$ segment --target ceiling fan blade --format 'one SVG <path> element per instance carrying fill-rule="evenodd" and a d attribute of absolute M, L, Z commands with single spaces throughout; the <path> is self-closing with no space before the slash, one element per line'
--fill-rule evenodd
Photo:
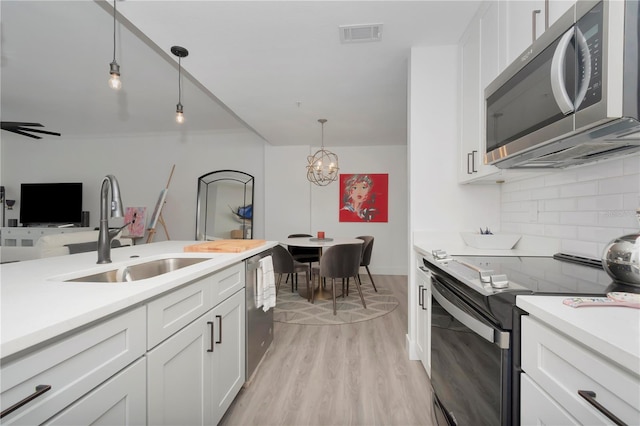
<path fill-rule="evenodd" d="M 36 139 L 43 139 L 39 136 L 34 135 L 30 133 L 38 133 L 57 136 L 61 136 L 61 133 L 29 128 L 32 127 L 44 127 L 41 123 L 21 122 L 14 122 L 2 121 L 0 124 L 0 129 L 8 131 L 18 134 Z"/>
<path fill-rule="evenodd" d="M 17 129 L 18 128 L 3 128 L 3 130 L 4 130 L 21 135 L 37 139 L 43 139 L 39 136 L 33 135 L 22 131 Z"/>
<path fill-rule="evenodd" d="M 43 125 L 39 123 L 23 122 L 16 122 L 2 121 L 1 123 L 0 121 L 0 126 L 2 129 L 15 128 L 23 126 L 34 127 L 43 127 Z"/>
<path fill-rule="evenodd" d="M 61 136 L 61 134 L 57 132 L 54 132 L 36 129 L 30 129 L 22 127 L 18 127 L 17 129 L 22 131 L 26 131 L 31 132 L 45 134 L 59 136 Z"/>

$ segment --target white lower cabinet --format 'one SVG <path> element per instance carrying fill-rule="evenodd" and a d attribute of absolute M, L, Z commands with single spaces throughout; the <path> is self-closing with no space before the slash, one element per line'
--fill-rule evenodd
<path fill-rule="evenodd" d="M 146 425 L 146 358 L 141 358 L 133 364 L 63 411 L 44 425 L 51 426 L 90 425 L 95 426 L 132 425 Z"/>
<path fill-rule="evenodd" d="M 418 269 L 416 276 L 417 305 L 416 318 L 416 348 L 418 356 L 429 377 L 430 375 L 430 339 L 431 307 L 431 296 L 430 275 L 428 271 Z M 417 261 L 421 261 L 420 257 Z"/>
<path fill-rule="evenodd" d="M 603 355 L 536 319 L 531 317 L 523 317 L 522 322 L 522 333 L 521 420 L 522 425 L 563 424 L 607 425 L 615 422 L 604 413 L 608 412 L 621 422 L 631 425 L 640 424 L 640 376 L 637 371 L 630 371 L 615 363 Z"/>
<path fill-rule="evenodd" d="M 215 307 L 175 334 L 148 353 L 147 376 L 148 398 L 148 424 L 153 425 L 214 425 L 220 420 L 244 382 L 245 336 L 245 291 L 241 290 Z"/>
<path fill-rule="evenodd" d="M 0 404 L 3 412 L 15 406 L 17 408 L 2 418 L 1 423 L 29 425 L 41 424 L 55 416 L 141 357 L 145 353 L 146 330 L 145 307 L 139 307 L 36 350 L 15 360 L 1 363 L 1 389 Z M 39 394 L 35 391 L 42 387 L 49 390 Z"/>

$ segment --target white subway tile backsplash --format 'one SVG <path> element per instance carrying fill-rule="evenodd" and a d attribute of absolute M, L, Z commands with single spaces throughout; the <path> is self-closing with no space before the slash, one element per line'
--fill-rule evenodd
<path fill-rule="evenodd" d="M 617 194 L 615 195 L 607 195 L 591 197 L 581 197 L 577 199 L 577 210 L 584 211 L 599 211 L 623 210 L 623 194 Z"/>
<path fill-rule="evenodd" d="M 512 232 L 535 238 L 542 237 L 555 242 L 559 250 L 594 258 L 599 258 L 607 243 L 618 236 L 638 231 L 639 227 L 636 218 L 636 209 L 640 207 L 640 154 L 632 156 L 624 157 L 538 175 L 522 180 L 503 184 L 501 188 L 501 228 L 503 232 Z"/>
<path fill-rule="evenodd" d="M 557 185 L 552 187 L 548 187 L 535 189 L 531 190 L 531 195 L 532 199 L 540 200 L 549 199 L 557 199 L 560 195 L 560 189 Z"/>
<path fill-rule="evenodd" d="M 603 211 L 598 213 L 598 225 L 606 227 L 620 227 L 618 228 L 632 227 L 637 225 L 637 221 L 636 216 L 634 211 L 616 210 L 612 210 L 610 211 Z"/>
<path fill-rule="evenodd" d="M 635 154 L 635 155 L 623 158 L 623 170 L 625 175 L 634 174 L 640 174 L 640 154 Z"/>
<path fill-rule="evenodd" d="M 611 241 L 611 240 L 620 236 L 624 233 L 623 229 L 619 228 L 593 227 L 579 227 L 578 230 L 577 239 L 583 241 L 590 242 L 594 242 L 598 243 Z"/>
<path fill-rule="evenodd" d="M 574 211 L 572 212 L 560 212 L 560 224 L 573 225 L 588 225 L 593 226 L 598 225 L 598 212 L 588 212 Z"/>
<path fill-rule="evenodd" d="M 578 226 L 546 225 L 544 229 L 544 235 L 548 237 L 554 237 L 560 239 L 578 239 Z"/>
<path fill-rule="evenodd" d="M 577 199 L 573 198 L 561 198 L 563 199 L 551 200 L 546 200 L 541 202 L 542 206 L 541 209 L 545 211 L 577 211 Z"/>
<path fill-rule="evenodd" d="M 560 222 L 560 213 L 558 212 L 539 212 L 538 215 L 538 220 L 540 223 L 547 224 L 559 224 Z"/>
<path fill-rule="evenodd" d="M 574 183 L 563 185 L 560 189 L 560 197 L 570 197 L 587 196 L 594 195 L 598 194 L 598 181 L 589 181 L 587 182 Z"/>
<path fill-rule="evenodd" d="M 640 179 L 638 175 L 632 174 L 613 178 L 609 178 L 598 181 L 598 192 L 601 194 L 617 194 L 629 192 L 634 193 L 638 193 L 640 190 Z"/>

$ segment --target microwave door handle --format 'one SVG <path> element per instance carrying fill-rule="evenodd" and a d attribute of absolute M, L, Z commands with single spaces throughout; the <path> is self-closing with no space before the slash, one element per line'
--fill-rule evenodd
<path fill-rule="evenodd" d="M 551 80 L 552 92 L 558 106 L 563 114 L 567 115 L 574 111 L 574 105 L 571 101 L 566 89 L 566 84 L 564 80 L 565 56 L 571 41 L 574 35 L 574 29 L 572 28 L 563 35 L 553 55 L 551 66 Z"/>
<path fill-rule="evenodd" d="M 582 32 L 576 26 L 576 38 L 578 49 L 582 52 L 583 56 L 584 66 L 584 75 L 580 83 L 580 89 L 576 97 L 575 107 L 576 111 L 584 100 L 591 80 L 591 58 L 590 51 L 587 40 Z"/>

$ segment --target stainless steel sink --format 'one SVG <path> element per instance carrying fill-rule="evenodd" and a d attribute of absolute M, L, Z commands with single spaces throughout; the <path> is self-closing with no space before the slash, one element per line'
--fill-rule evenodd
<path fill-rule="evenodd" d="M 125 266 L 95 274 L 64 280 L 67 282 L 129 282 L 151 278 L 202 262 L 210 259 L 208 258 L 164 258 L 143 263 Z"/>

